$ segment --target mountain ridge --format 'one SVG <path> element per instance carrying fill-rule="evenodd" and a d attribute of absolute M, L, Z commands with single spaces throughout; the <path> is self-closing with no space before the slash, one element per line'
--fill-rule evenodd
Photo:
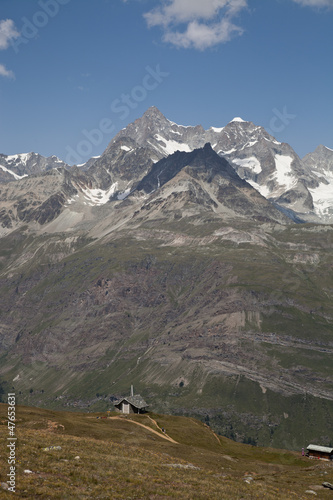
<path fill-rule="evenodd" d="M 0 154 L 0 183 L 7 182 L 14 180 L 18 180 L 32 174 L 39 174 L 47 171 L 53 168 L 61 167 L 69 169 L 71 167 L 57 157 L 53 155 L 49 157 L 45 157 L 37 153 L 31 152 L 29 153 L 9 155 Z"/>
<path fill-rule="evenodd" d="M 310 153 L 301 160 L 288 144 L 279 142 L 261 127 L 237 117 L 222 128 L 212 127 L 206 130 L 201 125 L 193 126 L 178 125 L 168 119 L 153 105 L 139 118 L 119 132 L 111 141 L 102 155 L 91 159 L 79 167 L 91 178 L 90 182 L 95 188 L 106 192 L 117 182 L 117 194 L 124 197 L 143 176 L 147 174 L 156 162 L 178 151 L 189 152 L 202 147 L 209 142 L 214 150 L 228 161 L 240 176 L 248 182 L 266 198 L 295 220 L 301 221 L 330 223 L 333 219 L 333 200 L 330 194 L 333 184 L 332 166 L 333 162 L 333 152 L 330 148 L 318 146 L 316 152 Z M 52 168 L 58 167 L 71 168 L 56 157 L 43 158 L 33 153 L 25 155 L 0 156 L 0 182 L 12 181 L 32 174 L 39 174 Z M 325 171 L 325 162 L 330 166 Z"/>

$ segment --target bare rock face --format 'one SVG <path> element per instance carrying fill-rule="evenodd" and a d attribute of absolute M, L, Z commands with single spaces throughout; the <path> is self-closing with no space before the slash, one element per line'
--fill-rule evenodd
<path fill-rule="evenodd" d="M 323 145 L 319 145 L 314 152 L 308 154 L 302 159 L 303 163 L 307 168 L 312 169 L 317 173 L 321 173 L 324 177 L 325 172 L 333 172 L 333 150 Z"/>
<path fill-rule="evenodd" d="M 208 142 L 203 148 L 197 149 L 189 153 L 179 151 L 155 164 L 149 173 L 141 180 L 136 189 L 150 195 L 155 199 L 159 190 L 168 185 L 169 197 L 172 192 L 179 192 L 179 185 L 182 184 L 182 192 L 186 191 L 185 184 L 181 181 L 185 176 L 192 181 L 188 183 L 188 191 L 191 193 L 196 185 L 196 203 L 200 206 L 210 200 L 211 211 L 215 213 L 230 211 L 235 217 L 262 218 L 262 220 L 281 221 L 285 224 L 289 222 L 287 218 L 245 181 L 239 177 L 235 171 L 225 159 L 216 154 Z"/>
<path fill-rule="evenodd" d="M 61 168 L 55 168 L 38 175 L 31 175 L 16 181 L 10 182 L 0 186 L 0 196 L 1 204 L 0 219 L 2 228 L 7 229 L 3 232 L 6 234 L 10 228 L 14 230 L 27 223 L 36 223 L 41 226 L 57 218 L 63 210 L 66 203 L 84 189 L 85 186 L 91 186 L 91 180 L 77 169 L 71 169 L 71 171 Z"/>
<path fill-rule="evenodd" d="M 6 155 L 0 154 L 0 183 L 8 182 L 21 179 L 29 175 L 38 174 L 48 171 L 54 168 L 64 168 L 69 169 L 70 167 L 64 162 L 55 156 L 46 157 L 32 152 L 31 153 L 11 155 Z"/>
<path fill-rule="evenodd" d="M 322 145 L 319 145 L 315 151 L 306 155 L 303 159 L 303 164 L 309 173 L 310 174 L 307 178 L 307 184 L 308 189 L 311 194 L 314 205 L 314 211 L 321 221 L 327 223 L 332 223 L 333 217 L 333 150 Z"/>

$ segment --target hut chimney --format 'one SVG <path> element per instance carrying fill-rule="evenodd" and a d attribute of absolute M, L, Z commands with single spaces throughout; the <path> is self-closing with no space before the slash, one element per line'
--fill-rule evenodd
<path fill-rule="evenodd" d="M 134 392 L 133 385 L 131 385 L 131 396 L 134 396 Z"/>

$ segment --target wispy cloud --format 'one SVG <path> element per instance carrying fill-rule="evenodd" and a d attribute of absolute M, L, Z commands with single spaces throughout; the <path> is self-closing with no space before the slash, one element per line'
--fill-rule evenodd
<path fill-rule="evenodd" d="M 7 20 L 0 20 L 0 50 L 3 50 L 8 48 L 11 40 L 19 37 L 20 33 L 16 30 L 14 22 L 10 19 L 5 19 Z"/>
<path fill-rule="evenodd" d="M 14 73 L 11 70 L 7 70 L 6 67 L 2 64 L 0 64 L 0 76 L 4 76 L 5 77 L 14 79 L 15 77 Z"/>
<path fill-rule="evenodd" d="M 162 28 L 163 32 L 163 40 L 175 46 L 185 48 L 192 48 L 203 50 L 228 41 L 235 35 L 239 35 L 243 33 L 243 29 L 235 25 L 233 21 L 234 17 L 243 9 L 247 7 L 247 0 L 200 0 L 169 0 L 161 5 L 146 13 L 144 16 L 149 27 L 158 26 Z"/>
<path fill-rule="evenodd" d="M 9 19 L 4 20 L 0 20 L 0 50 L 4 50 L 8 48 L 12 40 L 18 38 L 20 34 L 15 27 L 13 20 Z M 15 77 L 14 73 L 6 68 L 3 64 L 0 64 L 0 76 L 8 78 L 14 79 Z"/>

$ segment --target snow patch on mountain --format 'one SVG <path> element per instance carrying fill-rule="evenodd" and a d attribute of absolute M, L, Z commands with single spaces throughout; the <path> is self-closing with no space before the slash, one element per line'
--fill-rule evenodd
<path fill-rule="evenodd" d="M 29 159 L 32 153 L 25 153 L 21 154 L 11 155 L 7 156 L 7 161 L 15 163 L 17 161 L 19 161 L 25 165 Z"/>
<path fill-rule="evenodd" d="M 232 161 L 239 166 L 251 169 L 253 173 L 259 174 L 262 170 L 261 164 L 257 158 L 253 156 L 250 156 L 252 157 L 242 159 L 238 158 L 233 159 Z"/>
<path fill-rule="evenodd" d="M 55 163 L 64 163 L 63 161 L 56 156 L 54 155 L 53 155 L 49 158 L 54 159 Z"/>
<path fill-rule="evenodd" d="M 89 206 L 96 206 L 103 205 L 108 202 L 110 197 L 114 194 L 117 188 L 118 184 L 117 182 L 113 184 L 112 184 L 109 189 L 105 190 L 99 189 L 89 189 L 91 188 L 82 189 L 84 196 L 88 202 Z"/>
<path fill-rule="evenodd" d="M 223 131 L 224 127 L 219 128 L 215 127 L 212 127 L 208 130 L 211 130 L 216 133 L 221 133 Z"/>
<path fill-rule="evenodd" d="M 270 192 L 269 188 L 265 185 L 261 185 L 251 179 L 247 179 L 247 182 L 263 196 L 266 198 L 269 198 L 270 194 Z"/>
<path fill-rule="evenodd" d="M 284 186 L 287 191 L 297 184 L 297 179 L 293 176 L 292 171 L 292 166 L 291 166 L 293 159 L 291 156 L 280 155 L 276 154 L 275 157 L 276 170 L 275 174 L 275 178 L 277 182 L 280 186 Z"/>
<path fill-rule="evenodd" d="M 273 142 L 274 144 L 281 145 L 281 142 L 279 142 L 275 139 L 274 138 L 270 139 L 265 137 L 263 138 L 268 142 Z"/>
<path fill-rule="evenodd" d="M 192 128 L 194 127 L 190 125 L 188 126 L 181 125 L 167 119 L 166 118 L 167 122 L 168 122 L 173 126 L 184 128 Z"/>
<path fill-rule="evenodd" d="M 248 148 L 253 146 L 258 143 L 258 140 L 253 140 L 255 141 L 250 141 L 244 145 L 241 149 L 242 150 L 246 148 Z"/>
<path fill-rule="evenodd" d="M 320 216 L 324 216 L 331 215 L 333 211 L 333 173 L 329 171 L 324 171 L 323 176 L 318 179 L 320 183 L 318 187 L 311 189 L 310 187 L 309 190 L 312 196 L 315 208 L 316 213 Z"/>
<path fill-rule="evenodd" d="M 66 204 L 63 206 L 67 207 L 66 206 L 71 204 L 74 203 L 79 196 L 77 193 L 75 196 L 67 200 Z"/>
<path fill-rule="evenodd" d="M 131 188 L 127 188 L 126 190 L 121 193 L 118 193 L 117 198 L 118 200 L 122 200 L 126 199 L 129 195 L 131 191 Z"/>
<path fill-rule="evenodd" d="M 159 141 L 158 147 L 162 149 L 165 154 L 169 155 L 174 153 L 177 151 L 187 152 L 191 152 L 192 150 L 189 146 L 188 144 L 179 142 L 172 140 L 168 140 L 164 138 L 160 135 L 159 134 L 155 134 L 155 138 Z"/>
<path fill-rule="evenodd" d="M 13 179 L 18 180 L 23 179 L 23 178 L 28 176 L 29 175 L 25 174 L 21 176 L 16 174 L 9 169 L 8 169 L 5 167 L 1 165 L 0 164 L 0 168 L 5 172 L 10 174 L 15 178 Z"/>
<path fill-rule="evenodd" d="M 232 149 L 225 151 L 222 150 L 218 151 L 218 154 L 227 155 L 231 154 L 237 151 L 237 149 L 236 148 L 232 148 Z"/>
<path fill-rule="evenodd" d="M 234 122 L 245 123 L 245 119 L 244 121 L 241 117 L 236 117 L 232 119 L 230 123 Z"/>

